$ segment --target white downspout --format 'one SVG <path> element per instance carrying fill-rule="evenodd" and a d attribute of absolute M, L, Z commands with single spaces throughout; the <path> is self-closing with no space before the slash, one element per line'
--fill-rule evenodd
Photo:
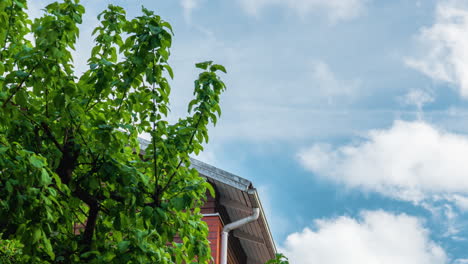
<path fill-rule="evenodd" d="M 260 214 L 260 209 L 258 208 L 253 208 L 253 212 L 252 215 L 247 217 L 231 223 L 224 226 L 222 233 L 221 242 L 221 263 L 219 264 L 227 264 L 227 258 L 228 240 L 229 232 L 251 222 L 257 220 Z"/>

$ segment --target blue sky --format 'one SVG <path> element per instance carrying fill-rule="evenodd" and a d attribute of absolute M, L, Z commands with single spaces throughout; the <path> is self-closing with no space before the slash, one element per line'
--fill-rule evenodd
<path fill-rule="evenodd" d="M 138 15 L 141 5 L 154 10 L 173 25 L 175 35 L 170 63 L 176 72 L 172 84 L 172 118 L 184 115 L 197 72 L 193 63 L 209 60 L 225 65 L 229 73 L 223 77 L 228 87 L 222 98 L 223 115 L 218 125 L 210 131 L 211 139 L 200 159 L 253 181 L 260 192 L 277 245 L 295 263 L 361 263 L 468 264 L 468 227 L 468 107 L 468 2 L 459 0 L 232 0 L 112 1 L 82 1 L 87 10 L 75 56 L 79 71 L 85 69 L 92 42 L 91 31 L 97 23 L 96 16 L 109 2 L 126 8 L 130 17 Z M 36 17 L 42 4 L 50 1 L 42 0 L 30 4 L 31 14 Z"/>

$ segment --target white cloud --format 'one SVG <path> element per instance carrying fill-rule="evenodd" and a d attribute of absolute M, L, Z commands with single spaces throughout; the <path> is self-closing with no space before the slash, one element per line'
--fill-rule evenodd
<path fill-rule="evenodd" d="M 464 211 L 468 211 L 468 197 L 466 197 L 459 195 L 451 195 L 449 199 L 454 202 L 457 206 L 459 208 L 463 210 Z"/>
<path fill-rule="evenodd" d="M 459 86 L 460 94 L 464 97 L 468 97 L 468 60 L 468 51 L 466 48 L 468 45 L 468 5 L 466 1 L 460 1 L 454 0 L 452 1 L 442 1 L 438 4 L 436 14 L 436 20 L 432 27 L 422 29 L 417 38 L 421 46 L 421 55 L 416 58 L 406 58 L 405 63 L 409 66 L 436 80 L 450 83 Z"/>
<path fill-rule="evenodd" d="M 409 105 L 413 105 L 416 107 L 417 111 L 417 116 L 419 120 L 422 120 L 423 116 L 423 106 L 429 103 L 430 103 L 434 102 L 435 98 L 434 98 L 433 94 L 428 91 L 421 89 L 411 89 L 407 94 L 400 98 L 400 101 L 404 104 Z"/>
<path fill-rule="evenodd" d="M 402 99 L 403 103 L 410 105 L 415 105 L 419 111 L 421 111 L 424 105 L 429 103 L 434 102 L 435 99 L 433 95 L 427 91 L 420 89 L 413 89 L 408 92 Z"/>
<path fill-rule="evenodd" d="M 459 241 L 465 239 L 458 236 L 464 225 L 463 221 L 463 217 L 458 209 L 454 207 L 458 204 L 455 204 L 446 201 L 450 201 L 450 197 L 444 197 L 442 200 L 442 204 L 438 204 L 439 197 L 436 197 L 435 200 L 421 203 L 422 207 L 431 212 L 433 220 L 438 223 L 438 227 L 440 228 L 441 232 L 441 236 L 455 240 Z"/>
<path fill-rule="evenodd" d="M 317 87 L 316 93 L 320 94 L 325 97 L 326 97 L 329 103 L 333 103 L 339 97 L 350 99 L 351 97 L 355 97 L 360 86 L 360 82 L 357 80 L 343 81 L 337 78 L 334 73 L 325 62 L 320 61 L 313 64 L 312 72 L 311 76 L 312 78 L 311 83 Z"/>
<path fill-rule="evenodd" d="M 382 211 L 367 211 L 360 214 L 362 218 L 358 220 L 348 217 L 340 217 L 336 219 L 321 220 L 315 221 L 316 231 L 306 228 L 302 232 L 294 233 L 288 236 L 282 250 L 289 258 L 292 263 L 303 263 L 340 264 L 344 263 L 353 264 L 371 263 L 388 264 L 444 264 L 448 262 L 447 256 L 442 248 L 430 240 L 428 232 L 423 226 L 420 219 L 403 214 L 396 215 Z"/>
<path fill-rule="evenodd" d="M 465 204 L 466 200 L 464 197 L 468 194 L 468 183 L 466 179 L 468 150 L 468 137 L 447 132 L 420 121 L 414 122 L 396 121 L 390 129 L 384 130 L 372 130 L 363 142 L 335 148 L 325 145 L 318 144 L 302 151 L 298 155 L 301 163 L 308 169 L 322 176 L 344 184 L 349 187 L 359 188 L 363 190 L 377 192 L 390 197 L 417 203 L 427 200 L 439 199 L 452 201 L 458 204 Z"/>
<path fill-rule="evenodd" d="M 190 21 L 191 17 L 192 11 L 199 6 L 200 2 L 199 0 L 181 0 L 180 3 L 183 9 L 185 18 L 188 21 Z"/>
<path fill-rule="evenodd" d="M 360 15 L 365 11 L 368 0 L 239 0 L 242 6 L 246 12 L 252 15 L 258 15 L 262 9 L 271 6 L 277 6 L 286 7 L 292 10 L 300 16 L 304 16 L 310 13 L 314 12 L 324 11 L 330 20 L 330 21 L 335 22 L 349 20 L 355 18 Z"/>

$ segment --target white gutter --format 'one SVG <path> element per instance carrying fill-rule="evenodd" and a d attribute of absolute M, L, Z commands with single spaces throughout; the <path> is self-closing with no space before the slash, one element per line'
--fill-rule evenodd
<path fill-rule="evenodd" d="M 253 212 L 252 215 L 247 217 L 231 223 L 224 226 L 222 233 L 221 242 L 221 263 L 219 264 L 227 264 L 227 258 L 228 240 L 229 232 L 251 222 L 257 220 L 260 214 L 260 209 L 258 208 L 253 208 Z"/>

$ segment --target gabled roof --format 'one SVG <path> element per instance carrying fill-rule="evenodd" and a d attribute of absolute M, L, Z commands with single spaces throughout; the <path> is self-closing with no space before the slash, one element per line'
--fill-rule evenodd
<path fill-rule="evenodd" d="M 221 205 L 225 208 L 230 221 L 235 221 L 246 217 L 252 214 L 252 208 L 260 208 L 260 217 L 255 221 L 239 228 L 233 231 L 231 235 L 238 238 L 243 249 L 247 257 L 247 264 L 257 264 L 264 263 L 275 256 L 276 248 L 257 191 L 249 180 L 243 178 L 210 165 L 192 158 L 191 161 L 193 167 L 215 187 L 219 196 L 217 199 Z"/>

